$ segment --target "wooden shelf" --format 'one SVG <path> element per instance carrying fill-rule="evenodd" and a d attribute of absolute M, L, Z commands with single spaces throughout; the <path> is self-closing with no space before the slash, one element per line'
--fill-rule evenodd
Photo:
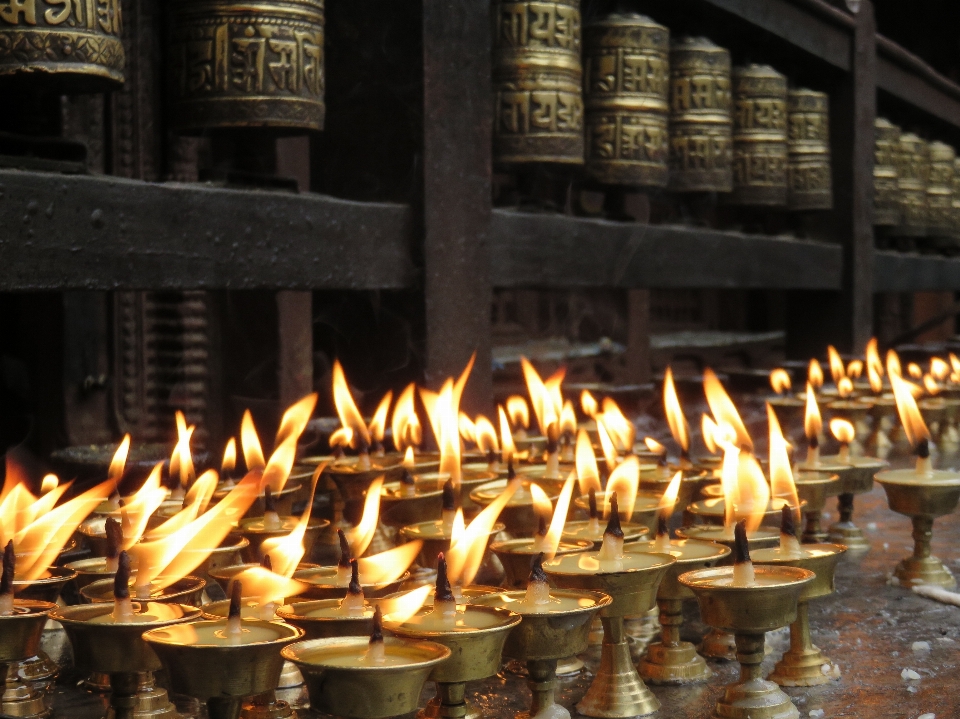
<path fill-rule="evenodd" d="M 919 58 L 883 36 L 877 35 L 877 83 L 878 89 L 885 91 L 933 116 L 954 126 L 960 128 L 960 87 L 936 71 Z"/>
<path fill-rule="evenodd" d="M 215 188 L 207 185 L 156 184 L 109 177 L 0 170 L 0 290 L 87 289 L 190 289 L 195 288 L 354 289 L 399 288 L 410 285 L 415 275 L 410 257 L 411 211 L 406 205 L 352 202 L 319 195 Z"/>
<path fill-rule="evenodd" d="M 525 213 L 508 210 L 493 210 L 490 233 L 491 279 L 494 287 L 741 288 L 837 289 L 841 288 L 842 248 L 837 245 L 687 227 L 622 223 L 558 215 Z"/>
<path fill-rule="evenodd" d="M 877 251 L 875 257 L 875 271 L 874 288 L 875 292 L 902 292 L 946 290 L 953 291 L 960 290 L 960 258 L 955 258 L 888 251 Z"/>

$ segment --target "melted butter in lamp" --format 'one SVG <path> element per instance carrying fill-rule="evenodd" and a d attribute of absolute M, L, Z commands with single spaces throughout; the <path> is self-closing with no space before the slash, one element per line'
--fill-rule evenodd
<path fill-rule="evenodd" d="M 421 611 L 402 625 L 401 628 L 410 628 L 425 631 L 448 632 L 466 632 L 493 627 L 502 623 L 502 619 L 489 613 L 472 610 L 469 605 L 456 605 L 456 611 L 452 613 L 444 613 L 438 612 L 434 609 L 425 609 Z"/>
<path fill-rule="evenodd" d="M 280 517 L 274 512 L 277 522 L 269 521 L 266 515 L 264 517 L 241 521 L 240 528 L 244 530 L 255 531 L 292 531 L 297 525 L 299 518 L 294 516 L 288 516 Z"/>
<path fill-rule="evenodd" d="M 633 543 L 625 545 L 625 553 L 652 553 L 669 554 L 680 560 L 705 559 L 717 556 L 718 548 L 717 544 L 697 540 L 669 539 L 664 543 L 659 536 L 657 540 L 645 542 Z"/>
<path fill-rule="evenodd" d="M 128 624 L 147 623 L 172 620 L 183 617 L 183 613 L 179 606 L 162 603 L 142 603 L 132 602 L 133 612 L 127 619 L 117 620 L 111 611 L 88 619 L 89 624 Z"/>
<path fill-rule="evenodd" d="M 341 618 L 345 616 L 360 618 L 368 618 L 373 616 L 375 612 L 375 607 L 365 603 L 359 612 L 355 612 L 345 613 L 341 605 L 320 607 L 315 607 L 301 613 L 296 604 L 290 606 L 302 616 L 312 618 Z"/>
<path fill-rule="evenodd" d="M 218 646 L 245 645 L 270 642 L 289 637 L 291 633 L 282 626 L 250 621 L 242 624 L 238 637 L 232 636 L 228 629 L 228 620 L 222 621 L 206 621 L 175 625 L 154 631 L 153 636 L 171 644 L 202 646 Z"/>

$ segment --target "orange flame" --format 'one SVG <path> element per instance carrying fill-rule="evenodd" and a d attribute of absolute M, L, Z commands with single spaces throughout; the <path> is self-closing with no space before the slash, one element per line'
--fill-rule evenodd
<path fill-rule="evenodd" d="M 586 389 L 581 392 L 580 402 L 581 400 L 581 408 L 585 415 L 589 417 L 594 418 L 598 411 L 598 404 L 595 397 Z"/>
<path fill-rule="evenodd" d="M 241 445 L 245 463 L 248 472 L 262 470 L 265 466 L 265 461 L 258 434 L 256 430 L 252 416 L 248 408 L 244 413 L 241 424 Z"/>
<path fill-rule="evenodd" d="M 310 494 L 305 509 L 301 515 L 295 528 L 287 535 L 280 537 L 270 537 L 264 540 L 260 548 L 261 555 L 270 557 L 273 570 L 277 573 L 288 578 L 292 576 L 305 553 L 303 541 L 308 526 L 313 505 L 313 500 L 318 482 L 327 464 L 322 462 L 314 471 L 312 476 Z"/>
<path fill-rule="evenodd" d="M 786 500 L 792 508 L 799 509 L 800 503 L 790 464 L 788 447 L 775 412 L 770 404 L 766 404 L 769 428 L 769 451 L 771 490 L 772 496 Z"/>
<path fill-rule="evenodd" d="M 672 514 L 679 495 L 680 486 L 682 481 L 683 471 L 678 471 L 673 477 L 666 490 L 659 500 L 657 509 L 658 515 L 662 517 L 668 521 Z"/>
<path fill-rule="evenodd" d="M 484 415 L 479 415 L 475 423 L 476 439 L 476 443 L 479 449 L 483 452 L 499 452 L 499 446 L 496 431 L 492 423 Z"/>
<path fill-rule="evenodd" d="M 770 501 L 770 490 L 759 463 L 753 455 L 748 453 L 741 453 L 739 459 L 736 512 L 738 519 L 745 520 L 747 533 L 756 531 L 761 525 Z"/>
<path fill-rule="evenodd" d="M 719 424 L 725 424 L 732 428 L 736 434 L 738 445 L 752 451 L 753 443 L 737 411 L 735 406 L 716 375 L 710 368 L 704 369 L 703 382 L 707 401 L 715 420 Z"/>
<path fill-rule="evenodd" d="M 902 366 L 899 357 L 893 349 L 887 351 L 886 360 L 887 375 L 895 375 L 902 377 Z"/>
<path fill-rule="evenodd" d="M 951 371 L 950 365 L 944 359 L 937 357 L 933 357 L 930 362 L 930 374 L 938 381 L 943 382 L 948 378 Z"/>
<path fill-rule="evenodd" d="M 639 487 L 639 461 L 636 456 L 631 455 L 624 459 L 610 475 L 607 485 L 603 518 L 609 518 L 613 494 L 617 495 L 619 514 L 628 522 L 632 516 Z"/>
<path fill-rule="evenodd" d="M 769 378 L 770 384 L 773 390 L 776 394 L 781 395 L 785 392 L 789 392 L 791 388 L 791 379 L 789 374 L 784 368 L 778 368 L 771 371 Z"/>
<path fill-rule="evenodd" d="M 375 535 L 378 523 L 381 493 L 381 489 L 385 476 L 381 476 L 373 481 L 365 496 L 363 514 L 360 522 L 357 526 L 345 531 L 353 556 L 361 556 L 366 550 Z"/>
<path fill-rule="evenodd" d="M 12 537 L 17 552 L 15 573 L 19 580 L 28 581 L 40 578 L 53 563 L 59 553 L 78 527 L 101 502 L 111 495 L 114 489 L 113 479 L 104 482 L 40 516 L 19 530 Z M 0 533 L 6 535 L 8 526 L 12 528 L 16 524 L 4 521 Z M 3 536 L 4 544 L 11 537 Z M 65 484 L 64 490 L 70 486 Z"/>
<path fill-rule="evenodd" d="M 701 418 L 701 432 L 705 446 L 711 454 L 716 454 L 719 450 L 716 439 L 718 427 L 711 417 L 704 413 Z"/>
<path fill-rule="evenodd" d="M 930 374 L 925 374 L 923 377 L 923 383 L 926 390 L 932 397 L 940 393 L 941 389 L 936 379 Z"/>
<path fill-rule="evenodd" d="M 811 359 L 808 368 L 808 384 L 811 385 L 816 389 L 820 389 L 822 387 L 824 380 L 822 368 L 818 360 L 814 359 Z"/>
<path fill-rule="evenodd" d="M 289 407 L 283 415 L 278 436 L 278 443 L 270 457 L 263 472 L 261 487 L 269 486 L 274 493 L 279 493 L 284 489 L 296 458 L 297 444 L 310 419 L 317 401 L 317 393 L 311 393 Z"/>
<path fill-rule="evenodd" d="M 520 487 L 520 480 L 514 480 L 508 484 L 505 490 L 480 512 L 465 529 L 461 538 L 452 543 L 446 557 L 448 564 L 448 575 L 452 583 L 457 583 L 463 586 L 472 583 L 479 569 L 490 534 L 502 510 Z"/>
<path fill-rule="evenodd" d="M 190 448 L 190 441 L 196 425 L 187 426 L 183 411 L 177 410 L 175 414 L 178 440 L 171 456 L 170 465 L 170 472 L 171 476 L 179 473 L 180 484 L 181 488 L 186 489 L 196 476 Z"/>
<path fill-rule="evenodd" d="M 41 494 L 45 495 L 54 490 L 59 486 L 59 480 L 57 476 L 53 474 L 48 474 L 43 477 L 41 484 Z"/>
<path fill-rule="evenodd" d="M 537 516 L 547 520 L 552 516 L 553 510 L 553 506 L 546 492 L 536 483 L 530 483 L 529 489 L 532 496 L 534 511 Z"/>
<path fill-rule="evenodd" d="M 884 365 L 880 358 L 878 348 L 878 340 L 874 337 L 869 340 L 866 347 L 866 366 L 867 374 L 871 389 L 874 393 L 878 394 L 882 392 L 883 386 Z"/>
<path fill-rule="evenodd" d="M 525 357 L 521 357 L 521 364 L 527 386 L 530 399 L 542 436 L 548 436 L 550 425 L 558 422 L 562 407 L 555 407 L 551 392 L 532 365 Z"/>
<path fill-rule="evenodd" d="M 612 473 L 619 463 L 619 457 L 614 445 L 607 431 L 602 417 L 598 416 L 597 423 L 597 429 L 601 447 L 607 467 L 608 473 Z"/>
<path fill-rule="evenodd" d="M 690 445 L 689 426 L 683 412 L 675 386 L 672 369 L 669 365 L 665 373 L 663 395 L 665 413 L 671 433 L 684 455 L 688 453 Z"/>
<path fill-rule="evenodd" d="M 461 478 L 461 448 L 459 432 L 458 411 L 458 403 L 454 403 L 454 385 L 452 380 L 448 379 L 444 384 L 435 403 L 435 414 L 439 427 L 438 439 L 440 455 L 439 471 L 450 476 L 453 482 L 455 489 L 459 489 Z"/>
<path fill-rule="evenodd" d="M 130 435 L 126 433 L 123 439 L 114 454 L 109 466 L 108 474 L 108 478 L 116 484 L 121 480 L 123 475 L 131 441 Z"/>
<path fill-rule="evenodd" d="M 901 378 L 899 374 L 889 373 L 899 415 L 909 442 L 915 449 L 921 440 L 929 440 L 931 436 L 919 410 L 911 389 L 913 385 L 909 382 Z"/>
<path fill-rule="evenodd" d="M 721 486 L 724 498 L 725 514 L 725 519 L 724 523 L 726 527 L 732 527 L 736 519 L 736 506 L 739 497 L 738 482 L 740 450 L 731 443 L 725 441 L 720 445 L 723 450 L 723 459 L 721 469 Z"/>
<path fill-rule="evenodd" d="M 184 498 L 184 505 L 196 504 L 198 509 L 196 514 L 201 514 L 206 511 L 216 489 L 219 479 L 216 471 L 211 469 L 203 473 L 196 481 L 187 492 Z"/>
<path fill-rule="evenodd" d="M 580 494 L 588 495 L 591 488 L 600 493 L 601 487 L 597 463 L 589 436 L 585 429 L 580 429 L 577 435 L 575 454 L 576 470 Z"/>
<path fill-rule="evenodd" d="M 644 442 L 649 451 L 655 454 L 666 456 L 666 447 L 651 437 L 645 437 Z"/>
<path fill-rule="evenodd" d="M 506 402 L 506 407 L 507 413 L 514 428 L 529 428 L 530 422 L 529 408 L 526 400 L 522 397 L 517 395 L 509 396 Z"/>
<path fill-rule="evenodd" d="M 572 437 L 576 433 L 577 427 L 577 421 L 573 406 L 571 401 L 567 400 L 564 404 L 560 416 L 560 433 L 565 434 Z"/>
<path fill-rule="evenodd" d="M 544 559 L 548 561 L 554 558 L 558 549 L 564 526 L 566 522 L 576 476 L 575 472 L 570 472 L 558 497 L 556 506 L 552 511 L 552 516 L 546 537 L 543 541 L 542 547 L 544 554 Z"/>
<path fill-rule="evenodd" d="M 383 621 L 398 624 L 406 623 L 422 608 L 431 592 L 432 588 L 428 583 L 395 597 L 371 600 L 373 603 L 379 606 L 383 615 Z"/>
<path fill-rule="evenodd" d="M 382 444 L 385 434 L 388 415 L 393 395 L 392 391 L 388 391 L 381 400 L 375 412 L 368 429 L 371 437 L 376 442 Z"/>
<path fill-rule="evenodd" d="M 139 541 L 145 530 L 149 519 L 167 497 L 168 491 L 161 485 L 163 462 L 156 464 L 142 487 L 130 498 L 126 501 L 122 511 L 123 549 L 128 550 Z M 201 482 L 197 481 L 194 487 Z"/>
<path fill-rule="evenodd" d="M 914 362 L 910 362 L 907 367 L 908 375 L 916 379 L 921 379 L 923 375 L 923 371 L 919 365 Z"/>
<path fill-rule="evenodd" d="M 954 352 L 949 353 L 949 358 L 951 366 L 953 373 L 960 373 L 960 358 Z"/>
<path fill-rule="evenodd" d="M 809 441 L 813 441 L 819 438 L 822 428 L 822 419 L 818 404 L 812 387 L 808 381 L 806 393 L 806 401 L 804 425 L 805 435 Z"/>
<path fill-rule="evenodd" d="M 474 423 L 462 410 L 459 414 L 458 425 L 460 437 L 466 442 L 476 443 L 476 428 Z"/>
<path fill-rule="evenodd" d="M 842 377 L 837 384 L 838 393 L 841 398 L 846 398 L 853 394 L 854 388 L 852 380 L 848 377 Z"/>
<path fill-rule="evenodd" d="M 130 553 L 138 560 L 135 586 L 163 588 L 171 585 L 201 564 L 209 555 L 211 551 L 220 545 L 233 528 L 234 522 L 244 515 L 259 494 L 260 476 L 256 473 L 250 473 L 215 506 L 205 513 L 182 527 L 159 539 L 139 543 L 130 548 Z"/>
<path fill-rule="evenodd" d="M 607 396 L 602 403 L 604 425 L 619 451 L 626 452 L 632 452 L 636 437 L 636 428 L 633 423 L 626 418 L 615 401 Z"/>
<path fill-rule="evenodd" d="M 855 437 L 855 429 L 852 423 L 842 418 L 834 418 L 830 420 L 829 426 L 832 434 L 840 444 L 847 445 L 851 444 Z"/>
<path fill-rule="evenodd" d="M 840 380 L 846 376 L 844 363 L 837 350 L 831 344 L 827 349 L 829 364 L 833 380 L 835 384 L 839 384 Z"/>
<path fill-rule="evenodd" d="M 369 584 L 377 584 L 393 582 L 401 577 L 407 570 L 416 558 L 422 547 L 422 541 L 416 540 L 368 557 L 362 557 L 358 559 L 358 570 L 362 583 Z"/>
<path fill-rule="evenodd" d="M 360 448 L 363 452 L 370 447 L 370 436 L 366 425 L 355 403 L 346 380 L 344 372 L 339 360 L 335 360 L 332 375 L 332 384 L 335 407 L 342 426 L 353 430 L 353 441 L 351 445 L 354 449 Z"/>
<path fill-rule="evenodd" d="M 278 603 L 286 598 L 296 596 L 306 591 L 310 585 L 303 582 L 291 579 L 262 567 L 251 567 L 235 575 L 232 581 L 241 582 L 242 588 L 241 592 L 243 597 L 256 598 L 261 606 L 270 603 Z"/>
<path fill-rule="evenodd" d="M 221 465 L 221 475 L 228 478 L 234 471 L 236 467 L 237 451 L 235 438 L 231 437 L 226 444 Z"/>
<path fill-rule="evenodd" d="M 417 447 L 422 443 L 422 428 L 415 410 L 415 384 L 411 383 L 401 393 L 394 408 L 392 419 L 392 429 L 394 445 L 397 451 L 402 451 L 406 448 Z"/>
<path fill-rule="evenodd" d="M 850 361 L 847 366 L 847 376 L 858 380 L 862 375 L 864 370 L 864 361 L 857 359 Z"/>
<path fill-rule="evenodd" d="M 502 446 L 502 457 L 505 462 L 509 462 L 516 452 L 516 447 L 513 438 L 506 412 L 503 407 L 498 405 L 498 410 L 500 429 L 500 434 Z"/>

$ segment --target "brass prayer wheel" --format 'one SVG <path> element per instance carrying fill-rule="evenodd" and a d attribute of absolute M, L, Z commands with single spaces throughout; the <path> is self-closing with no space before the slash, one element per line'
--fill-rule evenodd
<path fill-rule="evenodd" d="M 617 13 L 607 16 L 589 24 L 584 30 L 586 94 L 586 168 L 588 176 L 602 183 L 633 186 L 665 187 L 668 179 L 668 125 L 669 33 L 667 28 L 642 15 Z"/>
<path fill-rule="evenodd" d="M 928 204 L 926 191 L 929 174 L 929 149 L 926 142 L 913 133 L 903 133 L 898 143 L 896 156 L 897 160 L 898 184 L 901 202 L 901 222 L 897 229 L 898 234 L 906 236 L 922 236 L 926 234 L 928 221 Z"/>
<path fill-rule="evenodd" d="M 786 205 L 788 156 L 787 145 L 787 78 L 769 66 L 752 64 L 733 69 L 733 105 L 734 109 L 733 152 L 733 192 L 729 200 L 732 204 L 774 206 Z"/>
<path fill-rule="evenodd" d="M 792 210 L 814 210 L 831 209 L 833 204 L 829 134 L 829 97 L 826 93 L 805 89 L 795 89 L 788 92 L 788 154 L 789 158 L 788 175 L 788 207 Z"/>
<path fill-rule="evenodd" d="M 555 163 L 582 164 L 584 159 L 584 110 L 582 84 L 580 0 L 556 0 L 552 2 L 493 2 L 493 78 L 495 103 L 493 145 L 494 161 L 504 163 Z"/>
<path fill-rule="evenodd" d="M 270 128 L 283 131 L 322 130 L 324 122 L 324 6 L 322 0 L 254 0 L 247 2 L 228 0 L 175 0 L 171 2 L 170 55 L 171 121 L 175 130 L 186 133 L 229 128 Z"/>
<path fill-rule="evenodd" d="M 953 186 L 954 192 L 952 200 L 952 220 L 951 235 L 956 239 L 960 239 L 960 156 L 954 160 L 954 165 Z"/>
<path fill-rule="evenodd" d="M 125 55 L 121 39 L 122 20 L 120 0 L 11 0 L 0 5 L 0 79 L 48 78 L 64 93 L 102 92 L 117 89 L 124 83 Z"/>
<path fill-rule="evenodd" d="M 732 163 L 731 64 L 729 51 L 702 37 L 685 37 L 671 44 L 669 63 L 670 67 L 669 189 L 680 192 L 730 192 L 733 186 Z"/>
<path fill-rule="evenodd" d="M 956 153 L 952 147 L 942 142 L 933 142 L 929 146 L 930 169 L 926 193 L 928 208 L 928 230 L 931 235 L 942 237 L 948 236 L 953 228 L 954 168 Z"/>
<path fill-rule="evenodd" d="M 902 129 L 886 119 L 877 117 L 875 121 L 875 160 L 873 177 L 874 189 L 874 226 L 895 226 L 900 224 L 901 214 L 901 201 L 898 181 L 897 152 Z"/>

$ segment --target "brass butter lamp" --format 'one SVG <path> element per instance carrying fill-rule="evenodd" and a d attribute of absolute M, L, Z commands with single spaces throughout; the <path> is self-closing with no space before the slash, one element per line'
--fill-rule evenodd
<path fill-rule="evenodd" d="M 798 719 L 799 713 L 789 697 L 775 683 L 762 679 L 761 666 L 764 656 L 765 632 L 785 626 L 796 620 L 798 600 L 804 588 L 814 580 L 814 572 L 790 566 L 755 566 L 751 563 L 744 524 L 738 523 L 733 565 L 692 571 L 679 576 L 679 581 L 693 592 L 698 600 L 703 621 L 711 626 L 735 635 L 737 658 L 741 668 L 739 681 L 727 687 L 717 703 L 712 716 L 716 719 Z"/>

